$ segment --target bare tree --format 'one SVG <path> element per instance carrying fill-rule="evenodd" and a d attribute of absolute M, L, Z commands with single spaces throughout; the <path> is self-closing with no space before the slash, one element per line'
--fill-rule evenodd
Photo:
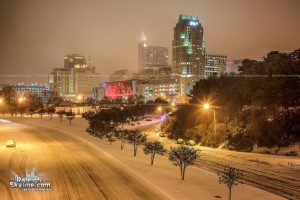
<path fill-rule="evenodd" d="M 45 108 L 44 110 L 43 108 L 39 110 L 39 114 L 41 118 L 42 118 L 42 117 L 46 111 L 45 112 Z"/>
<path fill-rule="evenodd" d="M 143 150 L 145 155 L 151 154 L 151 165 L 153 165 L 155 155 L 157 154 L 161 155 L 165 155 L 164 154 L 166 151 L 162 142 L 155 140 L 157 141 L 152 141 L 146 142 L 144 147 Z"/>
<path fill-rule="evenodd" d="M 54 112 L 55 114 L 55 109 L 56 108 L 52 107 L 47 109 L 48 115 L 50 115 L 51 120 L 53 116 Z"/>
<path fill-rule="evenodd" d="M 115 134 L 117 138 L 121 141 L 121 150 L 123 150 L 125 144 L 128 136 L 129 134 L 129 130 L 125 129 L 126 130 L 116 130 L 116 134 Z"/>
<path fill-rule="evenodd" d="M 140 145 L 144 144 L 147 140 L 145 133 L 144 135 L 140 130 L 134 129 L 136 130 L 130 130 L 128 136 L 127 140 L 128 138 L 129 143 L 133 143 L 134 151 L 134 156 L 136 156 L 137 150 Z"/>
<path fill-rule="evenodd" d="M 75 113 L 71 112 L 67 112 L 69 113 L 66 113 L 67 118 L 69 121 L 69 125 L 71 125 L 71 121 L 75 118 Z"/>
<path fill-rule="evenodd" d="M 231 188 L 235 185 L 237 185 L 242 182 L 237 181 L 242 177 L 242 173 L 238 170 L 234 168 L 232 168 L 228 165 L 229 166 L 226 166 L 223 173 L 220 173 L 218 174 L 219 178 L 219 183 L 222 184 L 222 183 L 227 185 L 226 186 L 229 188 L 229 195 L 228 200 L 231 200 Z"/>
<path fill-rule="evenodd" d="M 56 113 L 59 115 L 60 121 L 62 121 L 64 113 L 65 114 L 66 114 L 64 110 L 61 110 Z"/>
<path fill-rule="evenodd" d="M 187 166 L 196 164 L 195 163 L 196 159 L 200 158 L 200 150 L 198 149 L 194 149 L 193 147 L 189 147 L 185 145 L 179 145 L 181 146 L 174 147 L 170 147 L 169 160 L 170 161 L 171 161 L 174 166 L 178 166 L 180 167 L 181 175 L 181 179 L 184 180 L 185 171 Z"/>

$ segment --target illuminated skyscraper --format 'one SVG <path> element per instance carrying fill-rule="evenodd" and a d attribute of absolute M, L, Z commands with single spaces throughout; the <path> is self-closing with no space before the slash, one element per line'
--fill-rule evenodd
<path fill-rule="evenodd" d="M 146 38 L 144 32 L 143 32 L 142 36 L 138 45 L 138 71 L 141 75 L 142 74 L 154 75 L 156 71 L 160 69 L 168 66 L 168 50 L 166 47 L 154 46 L 149 46 Z"/>
<path fill-rule="evenodd" d="M 67 55 L 64 59 L 64 68 L 57 68 L 53 69 L 53 70 L 49 76 L 49 82 L 50 90 L 56 90 L 63 98 L 73 100 L 75 99 L 78 94 L 86 98 L 93 96 L 93 92 L 92 88 L 99 86 L 99 74 L 95 70 L 95 66 L 91 66 L 90 61 L 88 66 L 86 65 L 86 61 L 85 57 L 78 54 L 73 54 L 71 55 Z"/>
<path fill-rule="evenodd" d="M 172 70 L 174 75 L 184 75 L 188 76 L 190 75 L 195 76 L 198 78 L 204 78 L 205 70 L 205 43 L 203 37 L 203 28 L 200 23 L 197 16 L 190 16 L 190 18 L 186 15 L 180 15 L 179 20 L 174 29 L 174 38 L 172 44 L 173 51 L 172 56 Z"/>

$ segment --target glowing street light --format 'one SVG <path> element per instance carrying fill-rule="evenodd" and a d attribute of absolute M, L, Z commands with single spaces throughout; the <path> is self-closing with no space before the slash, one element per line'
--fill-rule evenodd
<path fill-rule="evenodd" d="M 19 97 L 19 102 L 23 102 L 24 100 L 25 99 L 21 97 L 20 99 Z"/>
<path fill-rule="evenodd" d="M 203 105 L 204 109 L 209 109 L 211 107 L 214 109 L 214 127 L 215 137 L 216 135 L 216 117 L 215 108 L 219 109 L 219 107 L 212 106 L 208 105 L 210 104 L 206 103 Z"/>
<path fill-rule="evenodd" d="M 82 98 L 82 96 L 80 95 L 76 98 L 79 100 L 83 99 Z"/>
<path fill-rule="evenodd" d="M 210 105 L 206 103 L 205 105 L 204 103 L 204 108 L 206 109 L 210 108 Z"/>
<path fill-rule="evenodd" d="M 4 100 L 0 99 L 0 103 L 4 102 L 2 101 Z"/>
<path fill-rule="evenodd" d="M 170 105 L 175 106 L 175 102 L 171 102 L 173 103 Z"/>
<path fill-rule="evenodd" d="M 161 111 L 163 109 L 160 107 L 158 107 L 158 110 Z"/>

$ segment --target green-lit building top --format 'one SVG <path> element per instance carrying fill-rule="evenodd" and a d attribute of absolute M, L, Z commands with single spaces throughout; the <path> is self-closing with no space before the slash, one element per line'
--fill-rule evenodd
<path fill-rule="evenodd" d="M 173 74 L 178 75 L 191 75 L 196 76 L 200 78 L 204 78 L 205 62 L 205 48 L 203 36 L 203 28 L 200 23 L 197 16 L 180 15 L 179 20 L 174 29 L 174 37 L 172 43 L 172 62 Z"/>

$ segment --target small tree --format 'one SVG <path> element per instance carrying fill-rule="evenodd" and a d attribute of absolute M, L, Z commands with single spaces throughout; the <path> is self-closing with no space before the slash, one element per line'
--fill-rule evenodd
<path fill-rule="evenodd" d="M 239 180 L 242 176 L 242 173 L 238 170 L 234 168 L 232 168 L 228 165 L 229 166 L 226 166 L 223 173 L 220 173 L 218 174 L 219 178 L 219 183 L 222 184 L 222 183 L 227 185 L 226 186 L 229 188 L 229 195 L 228 200 L 231 200 L 231 188 L 235 185 L 237 185 L 242 182 L 238 182 L 238 178 Z"/>
<path fill-rule="evenodd" d="M 116 136 L 121 142 L 121 149 L 122 151 L 126 142 L 126 140 L 129 134 L 129 132 L 126 128 L 125 130 L 120 130 L 116 132 Z"/>
<path fill-rule="evenodd" d="M 154 141 L 146 142 L 144 147 L 143 150 L 145 155 L 151 154 L 151 165 L 153 165 L 155 154 L 156 156 L 156 153 L 160 155 L 164 155 L 164 154 L 166 151 L 162 142 L 155 140 L 157 141 Z"/>
<path fill-rule="evenodd" d="M 170 147 L 169 160 L 170 161 L 171 161 L 174 166 L 178 166 L 180 167 L 181 175 L 181 179 L 184 180 L 185 171 L 187 166 L 192 165 L 194 165 L 197 158 L 200 158 L 200 150 L 189 147 L 185 145 L 181 145 L 177 147 Z"/>
<path fill-rule="evenodd" d="M 47 111 L 50 116 L 51 120 L 52 118 L 52 117 L 55 112 L 55 108 L 51 107 L 53 108 L 48 108 Z"/>
<path fill-rule="evenodd" d="M 137 150 L 139 146 L 145 143 L 147 139 L 145 135 L 139 130 L 135 129 L 136 130 L 130 130 L 128 135 L 128 139 L 129 143 L 133 143 L 134 151 L 134 156 L 136 156 Z"/>
<path fill-rule="evenodd" d="M 56 113 L 59 115 L 60 121 L 62 121 L 63 117 L 63 116 L 65 113 L 65 111 L 63 110 L 61 110 Z"/>
<path fill-rule="evenodd" d="M 31 108 L 29 108 L 29 114 L 31 115 L 31 119 L 35 111 L 35 109 Z"/>
<path fill-rule="evenodd" d="M 75 118 L 75 113 L 73 112 L 70 112 L 66 113 L 67 118 L 69 121 L 69 125 L 71 125 L 71 121 Z"/>
<path fill-rule="evenodd" d="M 46 109 L 40 109 L 39 112 L 41 119 L 42 117 L 46 111 L 44 110 Z"/>
<path fill-rule="evenodd" d="M 89 126 L 86 130 L 89 134 L 99 138 L 102 140 L 109 132 L 113 132 L 114 127 L 111 125 L 106 123 L 106 122 L 94 119 L 89 122 Z"/>

